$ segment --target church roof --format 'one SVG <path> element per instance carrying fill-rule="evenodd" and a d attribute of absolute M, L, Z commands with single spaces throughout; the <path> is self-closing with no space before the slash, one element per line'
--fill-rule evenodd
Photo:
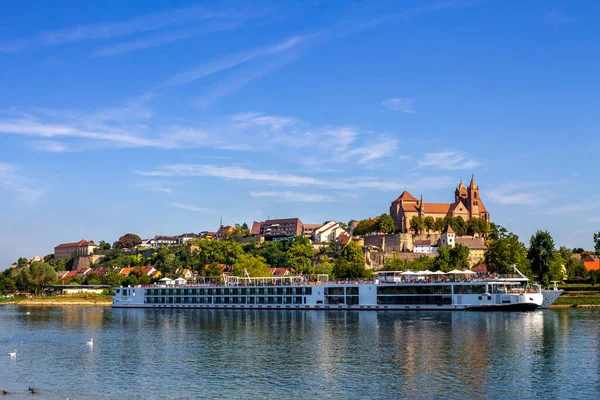
<path fill-rule="evenodd" d="M 408 191 L 404 190 L 401 195 L 400 195 L 396 201 L 418 201 L 415 197 L 411 195 Z"/>
<path fill-rule="evenodd" d="M 475 184 L 474 176 L 473 174 L 469 185 L 469 189 L 476 189 L 478 188 L 476 182 Z"/>
<path fill-rule="evenodd" d="M 442 233 L 455 233 L 451 226 L 449 225 L 447 225 L 445 229 L 444 229 Z"/>
<path fill-rule="evenodd" d="M 444 215 L 448 214 L 451 208 L 452 204 L 444 203 L 424 203 L 423 205 L 426 213 L 429 214 L 444 214 Z"/>

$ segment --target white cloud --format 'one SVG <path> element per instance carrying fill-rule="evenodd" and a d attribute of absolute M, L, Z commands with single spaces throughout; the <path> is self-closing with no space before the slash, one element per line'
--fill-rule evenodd
<path fill-rule="evenodd" d="M 228 55 L 218 60 L 208 63 L 200 65 L 192 69 L 177 74 L 168 79 L 165 83 L 166 86 L 174 86 L 188 84 L 208 76 L 237 66 L 251 61 L 257 59 L 275 55 L 292 49 L 300 44 L 308 38 L 301 36 L 294 36 L 276 44 L 257 48 L 247 51 L 234 54 Z"/>
<path fill-rule="evenodd" d="M 423 168 L 424 167 L 435 169 L 450 170 L 471 169 L 479 166 L 479 162 L 468 158 L 467 155 L 461 152 L 451 151 L 444 151 L 446 152 L 429 153 L 425 154 L 423 159 L 418 162 L 418 166 Z"/>
<path fill-rule="evenodd" d="M 252 112 L 248 113 L 244 113 L 233 115 L 232 120 L 241 127 L 245 128 L 252 127 L 264 127 L 272 131 L 278 131 L 284 128 L 296 125 L 300 122 L 295 118 L 274 116 L 256 112 Z"/>
<path fill-rule="evenodd" d="M 136 183 L 136 185 L 135 186 L 140 188 L 141 189 L 151 192 L 159 192 L 171 195 L 173 193 L 173 189 L 158 182 L 148 181 L 150 182 L 142 182 Z"/>
<path fill-rule="evenodd" d="M 156 47 L 173 42 L 192 38 L 212 33 L 234 29 L 240 25 L 234 23 L 224 24 L 221 23 L 210 26 L 195 27 L 179 29 L 173 32 L 162 33 L 134 40 L 103 47 L 97 49 L 92 53 L 92 57 L 107 57 L 125 54 L 135 51 Z"/>
<path fill-rule="evenodd" d="M 278 201 L 287 202 L 315 202 L 319 203 L 324 202 L 335 202 L 335 197 L 328 195 L 315 194 L 307 193 L 302 193 L 286 191 L 281 192 L 279 191 L 254 191 L 249 193 L 253 197 L 269 198 L 273 198 Z"/>
<path fill-rule="evenodd" d="M 194 205 L 186 204 L 184 203 L 174 202 L 169 204 L 171 205 L 171 206 L 182 209 L 192 211 L 199 212 L 208 211 L 206 208 L 198 207 Z"/>
<path fill-rule="evenodd" d="M 549 24 L 556 25 L 568 23 L 573 21 L 575 19 L 574 18 L 563 13 L 555 10 L 548 12 L 544 14 L 544 22 L 548 23 Z"/>
<path fill-rule="evenodd" d="M 192 164 L 172 164 L 162 166 L 155 170 L 146 172 L 136 172 L 140 175 L 145 176 L 186 176 L 191 177 L 196 176 L 217 177 L 238 180 L 261 181 L 277 183 L 290 186 L 313 185 L 321 185 L 324 183 L 316 178 L 300 176 L 292 174 L 282 174 L 274 172 L 254 171 L 245 168 L 233 166 L 220 166 Z"/>
<path fill-rule="evenodd" d="M 12 164 L 4 163 L 0 163 L 0 190 L 5 190 L 17 193 L 22 200 L 31 206 L 40 199 L 45 193 L 45 189 L 37 188 L 30 183 L 28 179 L 18 174 L 18 167 Z"/>
<path fill-rule="evenodd" d="M 553 186 L 560 184 L 564 184 L 564 182 L 513 182 L 498 186 L 490 190 L 486 195 L 489 201 L 506 205 L 537 205 L 545 203 L 550 199 L 556 196 L 553 190 Z"/>
<path fill-rule="evenodd" d="M 414 99 L 402 98 L 390 98 L 382 101 L 382 105 L 386 107 L 395 111 L 398 111 L 409 114 L 417 113 L 413 110 Z"/>
<path fill-rule="evenodd" d="M 551 213 L 566 213 L 583 212 L 587 212 L 600 209 L 600 202 L 588 201 L 579 202 L 553 207 L 548 211 Z"/>

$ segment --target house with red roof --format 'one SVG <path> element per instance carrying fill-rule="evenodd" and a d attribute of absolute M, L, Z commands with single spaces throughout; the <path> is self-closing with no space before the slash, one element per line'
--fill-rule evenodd
<path fill-rule="evenodd" d="M 72 256 L 87 256 L 92 255 L 97 246 L 93 241 L 88 241 L 83 239 L 78 242 L 70 243 L 64 243 L 59 245 L 54 248 L 54 256 L 56 260 L 66 259 Z"/>
<path fill-rule="evenodd" d="M 588 255 L 583 261 L 583 265 L 584 265 L 587 271 L 595 271 L 600 270 L 600 258 L 594 255 Z"/>

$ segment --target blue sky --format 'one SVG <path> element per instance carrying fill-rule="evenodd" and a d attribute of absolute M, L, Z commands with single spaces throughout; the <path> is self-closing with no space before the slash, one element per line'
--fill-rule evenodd
<path fill-rule="evenodd" d="M 474 173 L 492 220 L 519 234 L 524 242 L 538 229 L 549 230 L 558 245 L 592 247 L 592 233 L 600 230 L 600 189 L 598 185 L 598 144 L 600 3 L 592 1 L 438 1 L 176 2 L 148 1 L 142 2 L 8 1 L 0 16 L 0 264 L 4 268 L 18 257 L 49 254 L 58 243 L 82 239 L 115 241 L 120 235 L 131 231 L 143 237 L 217 229 L 221 214 L 226 224 L 278 217 L 299 217 L 306 223 L 363 218 L 389 212 L 389 204 L 406 188 L 427 202 L 451 202 L 456 184 Z"/>

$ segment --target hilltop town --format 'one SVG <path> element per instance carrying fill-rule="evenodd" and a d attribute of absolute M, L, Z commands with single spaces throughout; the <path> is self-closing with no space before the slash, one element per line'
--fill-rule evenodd
<path fill-rule="evenodd" d="M 376 270 L 436 270 L 469 269 L 479 274 L 510 273 L 513 264 L 533 278 L 547 283 L 552 280 L 595 280 L 600 263 L 597 253 L 580 249 L 555 248 L 550 233 L 538 231 L 530 240 L 530 247 L 526 248 L 516 235 L 491 222 L 491 215 L 483 202 L 479 187 L 473 176 L 467 187 L 461 180 L 457 186 L 451 203 L 428 203 L 405 190 L 391 203 L 389 213 L 358 221 L 352 220 L 346 223 L 332 220 L 321 223 L 305 223 L 299 218 L 272 219 L 231 225 L 220 224 L 218 230 L 176 235 L 158 235 L 144 240 L 134 233 L 125 234 L 112 244 L 102 240 L 97 243 L 84 239 L 76 242 L 57 244 L 51 254 L 18 259 L 0 278 L 0 290 L 3 294 L 18 291 L 43 292 L 48 285 L 132 285 L 152 282 L 166 276 L 193 281 L 219 278 L 226 274 L 255 276 L 301 274 L 327 274 L 336 279 L 368 277 Z M 548 256 L 541 261 L 536 255 L 545 246 Z M 600 233 L 594 237 L 598 245 L 595 252 L 600 252 Z"/>

